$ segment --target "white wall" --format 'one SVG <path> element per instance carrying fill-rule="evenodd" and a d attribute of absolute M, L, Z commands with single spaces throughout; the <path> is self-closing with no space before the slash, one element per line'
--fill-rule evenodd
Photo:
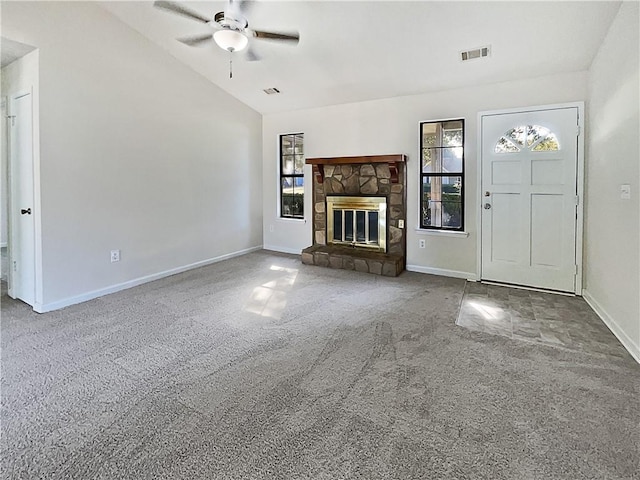
<path fill-rule="evenodd" d="M 278 219 L 277 214 L 278 133 L 305 132 L 305 153 L 307 157 L 389 154 L 408 154 L 408 186 L 407 265 L 412 270 L 475 278 L 477 258 L 477 167 L 479 160 L 477 153 L 477 115 L 479 111 L 586 100 L 587 72 L 577 72 L 533 79 L 351 104 L 268 115 L 263 116 L 263 146 L 264 242 L 265 248 L 290 252 L 298 252 L 312 243 L 311 224 L 311 169 L 305 171 L 305 210 L 306 222 Z M 465 226 L 468 236 L 441 236 L 416 232 L 419 220 L 419 121 L 464 117 L 466 130 L 465 153 Z M 418 249 L 418 238 L 426 239 L 426 249 Z"/>
<path fill-rule="evenodd" d="M 2 36 L 40 48 L 40 93 L 42 240 L 43 290 L 40 309 L 53 308 L 101 294 L 142 279 L 255 247 L 262 244 L 261 116 L 216 87 L 98 6 L 89 2 L 11 2 L 2 4 Z M 121 263 L 110 263 L 110 249 L 121 249 Z"/>
<path fill-rule="evenodd" d="M 639 2 L 631 1 L 623 3 L 589 71 L 588 131 L 586 185 L 585 297 L 640 363 L 640 185 L 639 55 Z M 631 184 L 631 200 L 623 200 L 620 196 L 620 184 Z"/>

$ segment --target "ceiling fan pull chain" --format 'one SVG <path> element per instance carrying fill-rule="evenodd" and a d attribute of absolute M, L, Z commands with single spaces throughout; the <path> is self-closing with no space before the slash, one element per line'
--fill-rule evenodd
<path fill-rule="evenodd" d="M 229 52 L 229 77 L 231 80 L 233 76 L 232 69 L 232 52 Z"/>

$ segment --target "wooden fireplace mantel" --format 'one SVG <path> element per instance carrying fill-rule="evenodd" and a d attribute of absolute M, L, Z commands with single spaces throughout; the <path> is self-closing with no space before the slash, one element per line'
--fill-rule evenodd
<path fill-rule="evenodd" d="M 324 165 L 331 165 L 366 164 L 384 163 L 388 164 L 391 174 L 391 183 L 398 183 L 398 163 L 406 163 L 406 155 L 400 154 L 382 155 L 362 156 L 340 157 L 312 158 L 307 158 L 305 163 L 313 166 L 313 170 L 319 183 L 323 183 L 324 179 Z"/>

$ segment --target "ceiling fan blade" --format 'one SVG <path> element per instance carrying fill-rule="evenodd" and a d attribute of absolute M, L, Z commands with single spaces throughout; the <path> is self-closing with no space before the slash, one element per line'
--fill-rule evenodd
<path fill-rule="evenodd" d="M 205 43 L 213 39 L 213 34 L 201 34 L 199 35 L 194 35 L 186 37 L 177 38 L 177 40 L 186 45 L 191 46 L 200 46 Z"/>
<path fill-rule="evenodd" d="M 211 20 L 195 11 L 192 10 L 180 4 L 168 1 L 158 0 L 154 2 L 154 7 L 166 10 L 173 13 L 184 16 L 191 19 L 199 21 L 203 23 L 209 23 Z"/>
<path fill-rule="evenodd" d="M 299 40 L 299 33 L 293 33 L 287 34 L 283 33 L 252 30 L 253 36 L 260 39 L 264 39 L 284 41 L 287 41 L 298 44 Z"/>
<path fill-rule="evenodd" d="M 253 48 L 249 47 L 248 47 L 245 54 L 245 57 L 247 61 L 257 61 L 261 60 L 261 57 L 257 54 Z"/>

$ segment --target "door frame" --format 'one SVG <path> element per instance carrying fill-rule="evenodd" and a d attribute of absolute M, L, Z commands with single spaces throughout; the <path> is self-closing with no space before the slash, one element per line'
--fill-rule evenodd
<path fill-rule="evenodd" d="M 477 121 L 477 145 L 478 165 L 477 172 L 476 219 L 478 230 L 476 241 L 477 245 L 476 272 L 476 277 L 479 282 L 482 278 L 482 200 L 483 144 L 482 120 L 484 116 L 494 115 L 524 113 L 571 108 L 576 108 L 578 112 L 578 124 L 579 132 L 577 138 L 577 181 L 576 194 L 578 198 L 576 225 L 576 246 L 575 261 L 577 268 L 574 293 L 582 296 L 583 270 L 584 216 L 584 138 L 585 134 L 584 123 L 584 101 L 565 103 L 494 110 L 478 112 Z"/>
<path fill-rule="evenodd" d="M 34 237 L 33 253 L 34 261 L 34 304 L 30 306 L 37 312 L 41 311 L 43 289 L 42 284 L 42 264 L 40 180 L 39 129 L 39 101 L 36 88 L 30 86 L 7 94 L 7 112 L 10 117 L 13 113 L 13 103 L 15 99 L 29 94 L 31 98 L 31 120 L 32 126 L 31 133 L 33 173 L 31 180 L 33 184 L 33 207 Z M 12 142 L 9 122 L 7 122 L 6 138 L 7 142 L 7 159 L 8 221 L 8 258 L 9 262 L 7 276 L 9 297 L 15 298 L 14 291 L 14 278 L 12 265 L 16 257 L 15 252 L 16 247 L 14 232 L 17 221 L 17 201 L 12 170 L 15 168 L 13 164 L 15 160 L 12 150 Z"/>

